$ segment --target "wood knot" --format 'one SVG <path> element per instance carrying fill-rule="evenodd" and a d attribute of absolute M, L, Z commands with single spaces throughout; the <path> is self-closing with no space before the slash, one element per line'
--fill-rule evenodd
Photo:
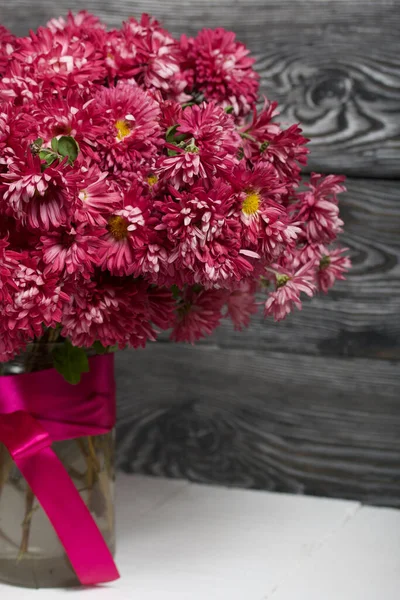
<path fill-rule="evenodd" d="M 322 108 L 333 108 L 346 103 L 348 100 L 351 94 L 353 86 L 353 81 L 351 77 L 344 73 L 339 71 L 324 71 L 316 80 L 310 88 L 308 95 L 309 99 L 309 104 Z"/>

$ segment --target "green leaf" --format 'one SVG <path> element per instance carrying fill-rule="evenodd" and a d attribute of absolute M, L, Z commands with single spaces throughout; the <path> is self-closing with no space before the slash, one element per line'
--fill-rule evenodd
<path fill-rule="evenodd" d="M 271 285 L 271 281 L 267 279 L 263 276 L 261 276 L 259 280 L 259 285 L 260 283 L 261 288 L 267 289 Z"/>
<path fill-rule="evenodd" d="M 64 378 L 68 382 L 74 385 L 79 383 L 81 378 L 81 374 L 85 372 L 89 372 L 89 367 L 88 358 L 85 352 L 82 348 L 74 347 L 68 339 L 66 339 L 63 345 L 53 350 L 53 364 L 56 369 Z"/>
<path fill-rule="evenodd" d="M 95 341 L 92 347 L 96 354 L 101 355 L 114 352 L 118 350 L 118 346 L 117 345 L 111 346 L 103 346 L 100 341 Z"/>
<path fill-rule="evenodd" d="M 331 259 L 330 256 L 326 255 L 323 255 L 321 259 L 319 264 L 319 268 L 322 270 L 323 270 L 329 267 L 331 263 Z"/>
<path fill-rule="evenodd" d="M 53 162 L 59 158 L 57 154 L 56 155 L 53 151 L 46 149 L 44 149 L 39 152 L 39 156 L 41 160 L 45 160 L 46 162 L 46 166 L 50 166 Z"/>
<path fill-rule="evenodd" d="M 108 353 L 107 352 L 107 347 L 104 347 L 99 341 L 95 341 L 92 347 L 95 352 L 100 355 Z"/>
<path fill-rule="evenodd" d="M 177 124 L 168 128 L 166 134 L 166 141 L 169 143 L 174 144 L 178 144 L 185 141 L 188 137 L 188 134 L 185 133 L 181 134 L 177 133 L 177 132 L 179 125 Z"/>
<path fill-rule="evenodd" d="M 79 153 L 79 145 L 73 137 L 69 136 L 61 136 L 58 140 L 57 149 L 58 153 L 63 157 L 68 157 L 70 165 L 74 163 Z"/>
<path fill-rule="evenodd" d="M 193 292 L 198 293 L 199 293 L 203 290 L 203 286 L 199 284 L 194 284 L 192 287 Z"/>
<path fill-rule="evenodd" d="M 172 143 L 174 142 L 175 135 L 179 126 L 180 125 L 176 124 L 169 127 L 166 132 L 166 141 Z"/>
<path fill-rule="evenodd" d="M 39 152 L 39 155 L 42 160 L 47 160 L 48 157 L 53 154 L 51 150 L 45 149 L 44 149 Z"/>
<path fill-rule="evenodd" d="M 171 286 L 171 292 L 174 298 L 175 299 L 179 299 L 181 296 L 181 292 L 178 286 L 174 284 L 174 285 Z"/>
<path fill-rule="evenodd" d="M 58 152 L 58 139 L 55 137 L 51 139 L 51 146 L 52 150 L 56 153 Z"/>
<path fill-rule="evenodd" d="M 175 140 L 174 140 L 176 144 L 181 145 L 188 139 L 188 134 L 180 134 L 175 136 Z"/>
<path fill-rule="evenodd" d="M 234 111 L 234 107 L 231 105 L 228 106 L 224 108 L 226 109 L 224 109 L 227 114 L 232 114 Z"/>

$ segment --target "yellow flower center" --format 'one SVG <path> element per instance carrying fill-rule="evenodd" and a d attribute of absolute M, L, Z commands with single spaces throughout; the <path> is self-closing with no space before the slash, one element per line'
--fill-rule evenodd
<path fill-rule="evenodd" d="M 285 274 L 281 274 L 277 273 L 276 276 L 276 288 L 278 289 L 286 285 L 290 278 L 289 276 Z"/>
<path fill-rule="evenodd" d="M 328 255 L 324 255 L 321 259 L 319 265 L 319 266 L 321 270 L 327 269 L 330 265 L 331 264 L 331 260 L 329 256 Z"/>
<path fill-rule="evenodd" d="M 156 175 L 152 174 L 147 177 L 147 182 L 151 187 L 155 185 L 158 181 L 158 177 Z"/>
<path fill-rule="evenodd" d="M 252 190 L 247 192 L 242 207 L 242 211 L 247 215 L 251 215 L 257 212 L 260 204 L 260 196 L 258 192 Z"/>
<path fill-rule="evenodd" d="M 128 121 L 123 119 L 122 119 L 115 121 L 115 127 L 117 131 L 117 136 L 116 136 L 119 141 L 121 141 L 131 133 L 131 127 Z"/>
<path fill-rule="evenodd" d="M 128 235 L 128 228 L 129 224 L 128 220 L 121 216 L 117 215 L 112 215 L 108 221 L 108 230 L 114 239 L 118 241 L 125 239 Z"/>
<path fill-rule="evenodd" d="M 88 198 L 88 194 L 86 190 L 81 190 L 79 193 L 79 198 L 82 202 L 86 202 L 87 198 Z"/>

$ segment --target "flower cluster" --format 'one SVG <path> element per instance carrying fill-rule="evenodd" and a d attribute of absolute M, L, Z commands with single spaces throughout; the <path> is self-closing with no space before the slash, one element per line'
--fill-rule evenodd
<path fill-rule="evenodd" d="M 342 229 L 336 195 L 344 190 L 343 177 L 314 175 L 302 187 L 300 171 L 307 158 L 306 140 L 297 124 L 285 129 L 276 120 L 277 104 L 266 100 L 257 110 L 259 80 L 249 50 L 224 29 L 202 30 L 195 38 L 175 39 L 148 15 L 126 21 L 120 30 L 108 30 L 94 15 L 83 12 L 54 20 L 24 38 L 17 38 L 0 26 L 0 361 L 6 361 L 51 330 L 77 347 L 144 346 L 147 340 L 155 340 L 159 331 L 171 329 L 172 340 L 192 342 L 211 333 L 223 318 L 230 318 L 237 330 L 247 325 L 261 303 L 266 315 L 281 320 L 295 307 L 301 308 L 301 293 L 311 296 L 318 290 L 326 292 L 351 265 L 342 248 L 330 246 Z"/>

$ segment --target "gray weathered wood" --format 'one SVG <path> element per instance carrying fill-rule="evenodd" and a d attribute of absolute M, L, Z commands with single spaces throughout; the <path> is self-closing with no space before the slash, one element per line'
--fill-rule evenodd
<path fill-rule="evenodd" d="M 214 347 L 154 344 L 142 351 L 127 351 L 117 356 L 117 377 L 119 393 L 119 464 L 124 470 L 192 479 L 197 481 L 311 494 L 356 498 L 365 502 L 400 506 L 400 381 L 397 364 L 378 360 L 325 358 Z"/>
<path fill-rule="evenodd" d="M 189 478 L 198 481 L 354 498 L 367 502 L 400 506 L 400 183 L 392 180 L 400 178 L 400 0 L 162 0 L 122 0 L 117 4 L 99 0 L 37 0 L 34 5 L 27 0 L 0 1 L 0 21 L 21 35 L 67 10 L 85 8 L 99 15 L 112 27 L 131 15 L 138 16 L 144 11 L 154 14 L 175 34 L 195 34 L 200 28 L 221 26 L 235 31 L 257 57 L 263 93 L 280 102 L 283 122 L 302 121 L 305 133 L 312 138 L 309 169 L 350 174 L 347 194 L 342 197 L 342 213 L 347 225 L 342 241 L 349 246 L 354 264 L 350 277 L 327 296 L 314 299 L 279 325 L 256 317 L 248 330 L 237 334 L 228 323 L 195 348 L 161 342 L 142 351 L 130 351 L 117 355 L 117 375 L 119 387 L 119 463 L 124 470 Z"/>
<path fill-rule="evenodd" d="M 301 121 L 305 132 L 311 139 L 310 169 L 325 172 L 341 172 L 369 177 L 400 177 L 400 0 L 219 0 L 165 0 L 161 2 L 153 0 L 122 0 L 116 4 L 100 0 L 88 0 L 84 3 L 73 0 L 36 0 L 33 12 L 30 0 L 1 1 L 0 21 L 21 35 L 71 8 L 77 10 L 84 6 L 104 19 L 110 25 L 118 27 L 123 19 L 146 12 L 154 14 L 175 34 L 187 33 L 192 34 L 203 27 L 223 26 L 236 32 L 258 58 L 258 68 L 262 77 L 262 93 L 281 102 L 283 122 Z"/>

